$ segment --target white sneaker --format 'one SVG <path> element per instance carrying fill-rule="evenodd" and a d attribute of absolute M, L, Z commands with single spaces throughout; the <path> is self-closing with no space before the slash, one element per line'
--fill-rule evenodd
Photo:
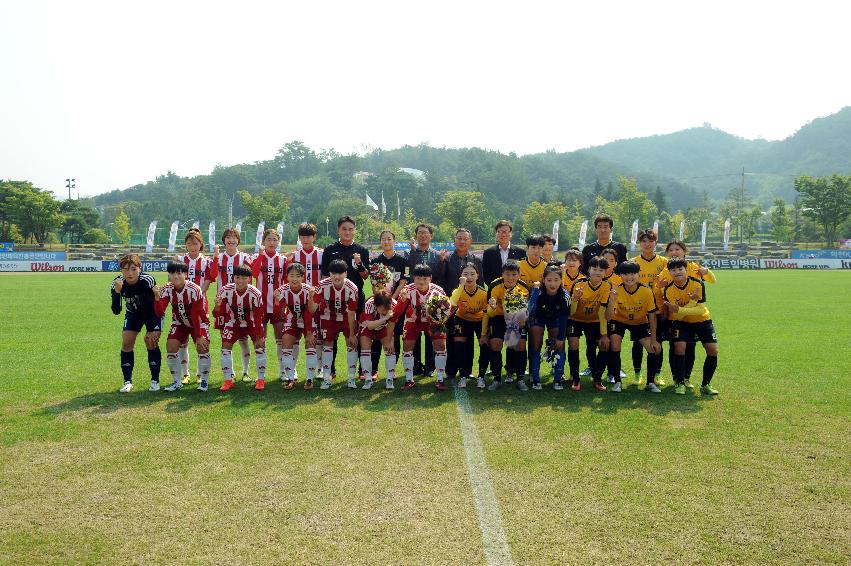
<path fill-rule="evenodd" d="M 645 387 L 645 391 L 648 391 L 654 393 L 661 393 L 661 391 L 659 387 L 654 383 L 650 383 Z"/>
<path fill-rule="evenodd" d="M 564 388 L 561 382 L 555 382 L 553 385 L 553 389 L 557 391 L 560 391 L 564 389 Z"/>
<path fill-rule="evenodd" d="M 480 389 L 485 389 L 486 385 L 483 377 L 478 377 L 477 382 L 477 387 Z"/>
<path fill-rule="evenodd" d="M 373 384 L 373 380 L 371 378 L 367 378 L 364 383 L 363 387 L 361 388 L 367 390 L 372 388 Z"/>
<path fill-rule="evenodd" d="M 329 380 L 323 380 L 320 386 L 320 389 L 326 390 L 330 388 L 331 386 L 331 381 Z"/>
<path fill-rule="evenodd" d="M 120 388 L 120 392 L 123 393 L 129 393 L 133 388 L 133 383 L 130 381 L 126 381 L 122 387 Z"/>
<path fill-rule="evenodd" d="M 393 378 L 387 376 L 386 381 L 385 388 L 389 390 L 393 390 L 395 387 Z"/>
<path fill-rule="evenodd" d="M 456 387 L 461 388 L 466 388 L 466 379 L 465 377 L 461 377 L 457 380 L 456 385 Z"/>
<path fill-rule="evenodd" d="M 504 383 L 509 384 L 514 383 L 514 376 L 511 374 L 506 374 L 504 381 Z"/>
<path fill-rule="evenodd" d="M 178 381 L 177 381 L 166 387 L 163 389 L 166 391 L 172 392 L 182 388 L 183 386 L 182 382 Z"/>
<path fill-rule="evenodd" d="M 587 367 L 581 371 L 580 376 L 590 376 L 592 372 L 591 368 L 589 367 Z"/>
<path fill-rule="evenodd" d="M 619 377 L 622 379 L 623 379 L 627 377 L 627 374 L 621 369 L 619 373 Z"/>
<path fill-rule="evenodd" d="M 615 392 L 621 392 L 621 382 L 615 382 L 610 390 L 610 391 Z"/>
<path fill-rule="evenodd" d="M 354 389 L 357 388 L 357 384 L 356 383 L 355 378 L 349 377 L 347 383 L 348 388 Z"/>
<path fill-rule="evenodd" d="M 607 380 L 608 383 L 615 383 L 616 381 L 616 380 L 615 376 L 611 375 L 608 375 Z"/>
<path fill-rule="evenodd" d="M 542 385 L 538 382 L 532 384 L 532 389 L 535 390 L 542 390 Z"/>
<path fill-rule="evenodd" d="M 160 385 L 158 381 L 151 381 L 150 388 L 149 386 L 149 391 L 154 392 L 159 391 L 160 389 Z"/>
<path fill-rule="evenodd" d="M 205 392 L 208 390 L 208 385 L 206 381 L 201 381 L 197 389 L 198 391 Z"/>

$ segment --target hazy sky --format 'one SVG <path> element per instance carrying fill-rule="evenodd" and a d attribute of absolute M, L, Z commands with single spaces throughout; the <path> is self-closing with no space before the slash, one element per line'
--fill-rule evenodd
<path fill-rule="evenodd" d="M 64 178 L 74 176 L 82 196 L 148 181 L 170 169 L 184 177 L 209 172 L 217 162 L 226 165 L 270 159 L 287 140 L 300 139 L 315 149 L 332 147 L 343 153 L 421 143 L 451 147 L 479 146 L 524 154 L 552 149 L 567 151 L 620 139 L 674 131 L 707 123 L 745 138 L 783 139 L 813 118 L 836 112 L 851 102 L 847 24 L 851 13 L 841 2 L 464 2 L 150 2 L 31 2 L 3 0 L 0 11 L 0 178 L 25 179 L 64 195 Z"/>

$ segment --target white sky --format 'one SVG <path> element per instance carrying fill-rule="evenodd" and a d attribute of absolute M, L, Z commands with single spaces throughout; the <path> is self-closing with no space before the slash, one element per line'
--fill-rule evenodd
<path fill-rule="evenodd" d="M 315 149 L 332 147 L 343 153 L 426 142 L 436 146 L 491 148 L 523 154 L 553 149 L 568 151 L 619 139 L 670 132 L 707 123 L 745 138 L 783 139 L 813 118 L 833 113 L 851 103 L 847 23 L 851 12 L 842 2 L 465 2 L 137 2 L 32 2 L 5 0 L 0 5 L 0 178 L 24 179 L 64 195 L 64 178 L 74 176 L 83 196 L 145 182 L 170 169 L 183 176 L 207 173 L 218 163 L 226 165 L 270 159 L 287 140 L 300 139 Z"/>

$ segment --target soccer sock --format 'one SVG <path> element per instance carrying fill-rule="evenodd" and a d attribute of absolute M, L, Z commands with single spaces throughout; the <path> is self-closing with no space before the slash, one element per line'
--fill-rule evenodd
<path fill-rule="evenodd" d="M 299 356 L 300 350 L 300 343 L 296 342 L 292 348 L 293 364 L 292 366 L 293 370 L 290 376 L 294 378 L 297 372 L 297 364 Z"/>
<path fill-rule="evenodd" d="M 413 352 L 403 352 L 402 360 L 405 378 L 406 382 L 413 382 L 414 362 L 414 356 Z"/>
<path fill-rule="evenodd" d="M 224 347 L 221 349 L 220 362 L 225 381 L 233 379 L 232 362 L 232 349 L 225 349 Z"/>
<path fill-rule="evenodd" d="M 657 354 L 648 353 L 647 358 L 647 384 L 655 383 L 655 377 L 658 372 L 657 366 L 656 364 L 662 362 Z"/>
<path fill-rule="evenodd" d="M 288 378 L 290 374 L 287 370 L 285 359 L 285 351 L 283 346 L 280 341 L 276 341 L 276 351 L 279 367 L 279 376 L 282 381 Z M 289 356 L 292 357 L 292 350 L 290 347 L 289 352 Z"/>
<path fill-rule="evenodd" d="M 334 354 L 332 346 L 328 345 L 329 346 L 323 346 L 322 353 L 322 363 L 324 379 L 326 382 L 330 382 L 332 373 L 331 369 L 333 361 Z"/>
<path fill-rule="evenodd" d="M 265 380 L 266 363 L 267 359 L 265 348 L 261 347 L 262 348 L 256 348 L 255 352 L 256 358 L 256 362 L 258 373 L 258 380 Z"/>
<path fill-rule="evenodd" d="M 181 369 L 182 365 L 179 352 L 177 353 L 167 353 L 167 366 L 169 370 L 174 383 L 180 383 L 182 374 Z"/>
<path fill-rule="evenodd" d="M 396 355 L 385 355 L 385 365 L 387 373 L 387 379 L 391 379 L 395 380 L 396 376 L 396 369 L 397 359 Z"/>
<path fill-rule="evenodd" d="M 239 341 L 241 348 L 242 362 L 243 374 L 246 375 L 249 373 L 250 363 L 250 347 L 247 338 L 244 338 Z"/>
<path fill-rule="evenodd" d="M 211 358 L 209 353 L 204 354 L 198 354 L 198 370 L 201 377 L 201 382 L 206 383 L 208 379 L 211 367 Z"/>
<path fill-rule="evenodd" d="M 371 377 L 371 373 L 379 368 L 380 358 L 383 348 L 381 341 L 377 340 L 373 340 L 371 347 L 371 351 L 370 360 L 371 362 L 369 371 L 366 370 L 363 362 L 363 358 L 361 358 L 361 368 L 365 375 L 370 374 L 366 377 Z"/>
<path fill-rule="evenodd" d="M 158 346 L 153 349 L 148 350 L 148 361 L 151 374 L 151 380 L 158 382 L 161 366 L 161 351 Z"/>
<path fill-rule="evenodd" d="M 526 370 L 527 360 L 527 351 L 524 346 L 524 349 L 516 351 L 515 358 L 515 372 L 518 378 L 519 379 L 523 379 Z"/>
<path fill-rule="evenodd" d="M 586 335 L 586 359 L 588 366 L 592 371 L 596 366 L 596 361 L 597 355 L 596 344 L 594 340 L 589 340 Z"/>
<path fill-rule="evenodd" d="M 445 378 L 446 374 L 447 356 L 447 350 L 435 350 L 435 371 L 438 382 L 442 382 Z"/>
<path fill-rule="evenodd" d="M 495 381 L 500 381 L 501 377 L 502 367 L 502 350 L 489 350 L 489 354 L 491 370 L 493 377 Z"/>
<path fill-rule="evenodd" d="M 676 384 L 682 383 L 684 379 L 684 360 L 685 356 L 680 354 L 674 354 L 673 352 L 669 355 L 673 360 L 673 377 Z"/>
<path fill-rule="evenodd" d="M 358 360 L 358 353 L 356 349 L 351 348 L 347 348 L 347 353 L 348 375 L 349 379 L 353 379 L 356 375 Z"/>
<path fill-rule="evenodd" d="M 472 365 L 468 361 L 468 351 L 466 342 L 455 342 L 453 346 L 452 355 L 452 363 L 455 367 L 459 376 L 465 378 L 471 374 Z"/>
<path fill-rule="evenodd" d="M 123 376 L 125 382 L 132 382 L 132 375 L 134 364 L 134 352 L 132 351 L 127 352 L 121 351 L 120 356 L 120 363 Z"/>
<path fill-rule="evenodd" d="M 282 372 L 282 378 L 289 380 L 293 379 L 293 369 L 294 365 L 293 350 L 292 348 L 283 348 L 282 346 L 281 350 Z"/>
<path fill-rule="evenodd" d="M 685 357 L 685 365 L 684 374 L 686 379 L 689 379 L 694 367 L 696 354 L 696 343 L 692 342 L 688 342 L 686 346 Z"/>
<path fill-rule="evenodd" d="M 606 369 L 608 363 L 610 352 L 602 350 L 597 353 L 595 361 L 595 365 L 592 369 L 592 374 L 594 381 L 601 381 L 603 373 Z"/>
<path fill-rule="evenodd" d="M 190 376 L 189 363 L 188 343 L 183 343 L 180 347 L 178 352 L 179 358 L 179 367 L 180 375 L 185 376 Z"/>
<path fill-rule="evenodd" d="M 371 380 L 372 376 L 372 371 L 373 353 L 371 349 L 362 349 L 360 353 L 360 361 L 361 369 L 366 377 L 366 378 Z"/>
<path fill-rule="evenodd" d="M 608 365 L 609 369 L 609 375 L 614 376 L 616 382 L 619 383 L 621 382 L 620 372 L 621 368 L 621 352 L 609 351 L 609 361 Z"/>
<path fill-rule="evenodd" d="M 505 369 L 506 375 L 513 374 L 515 373 L 517 353 L 513 348 L 506 348 L 505 355 Z"/>
<path fill-rule="evenodd" d="M 566 355 L 565 351 L 563 349 L 557 352 L 556 366 L 554 369 L 554 378 L 557 383 L 563 380 Z"/>
<path fill-rule="evenodd" d="M 580 361 L 579 350 L 569 349 L 567 355 L 569 367 L 570 375 L 571 379 L 575 382 L 579 382 L 579 371 Z"/>
<path fill-rule="evenodd" d="M 307 379 L 312 380 L 314 379 L 317 366 L 317 356 L 316 349 L 307 347 L 305 353 L 306 351 L 306 359 Z"/>
<path fill-rule="evenodd" d="M 529 365 L 530 375 L 532 383 L 539 383 L 540 379 L 540 365 L 541 355 L 540 350 L 533 350 L 529 352 Z"/>
<path fill-rule="evenodd" d="M 633 368 L 636 374 L 641 371 L 644 348 L 640 341 L 632 341 L 632 358 Z M 648 354 L 648 368 L 650 361 L 649 359 L 652 354 Z"/>
<path fill-rule="evenodd" d="M 479 377 L 484 378 L 487 372 L 489 364 L 488 346 L 479 346 L 478 373 Z M 469 373 L 472 373 L 472 366 L 474 355 L 474 347 L 471 339 L 468 343 L 468 348 L 467 352 Z"/>
<path fill-rule="evenodd" d="M 704 362 L 703 369 L 703 380 L 702 385 L 705 386 L 709 385 L 713 377 L 716 370 L 718 361 L 716 356 L 707 355 Z"/>

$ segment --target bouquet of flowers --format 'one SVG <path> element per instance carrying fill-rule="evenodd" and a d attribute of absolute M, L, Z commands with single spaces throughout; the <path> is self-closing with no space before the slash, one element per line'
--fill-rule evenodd
<path fill-rule="evenodd" d="M 515 287 L 505 295 L 503 299 L 503 305 L 506 328 L 505 336 L 504 340 L 505 346 L 511 348 L 516 346 L 520 339 L 520 332 L 528 317 L 527 307 L 528 303 L 528 297 L 522 293 Z"/>
<path fill-rule="evenodd" d="M 392 279 L 392 272 L 387 266 L 379 263 L 372 263 L 370 267 L 370 277 L 373 288 L 374 286 L 379 285 L 387 286 Z"/>
<path fill-rule="evenodd" d="M 430 297 L 426 304 L 426 312 L 431 322 L 433 327 L 441 333 L 446 332 L 446 322 L 448 319 L 451 308 L 451 305 L 448 297 L 444 295 L 439 295 L 435 294 Z"/>

